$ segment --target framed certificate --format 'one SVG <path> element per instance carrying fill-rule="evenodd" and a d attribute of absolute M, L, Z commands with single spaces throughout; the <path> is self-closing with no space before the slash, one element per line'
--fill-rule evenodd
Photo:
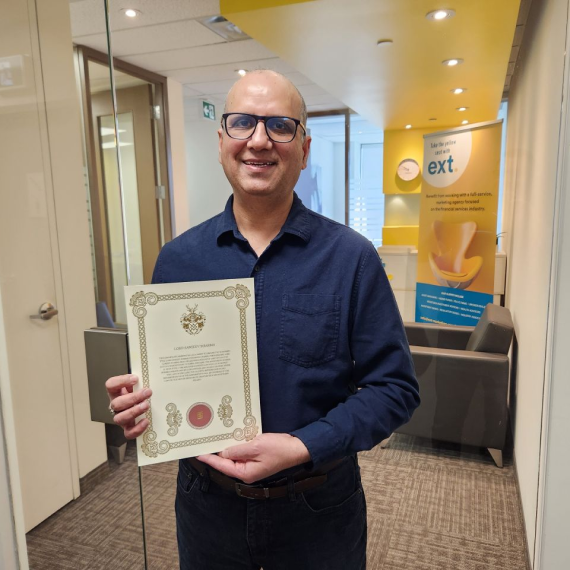
<path fill-rule="evenodd" d="M 221 451 L 226 447 L 251 440 L 261 432 L 261 424 L 257 362 L 254 279 L 244 279 L 133 286 L 125 287 L 131 371 L 141 379 L 135 390 L 150 388 L 154 391 L 146 415 L 150 425 L 137 440 L 138 464 L 145 465 Z"/>

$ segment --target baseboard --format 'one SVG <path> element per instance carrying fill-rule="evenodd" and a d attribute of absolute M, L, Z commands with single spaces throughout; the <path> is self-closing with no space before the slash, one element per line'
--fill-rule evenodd
<path fill-rule="evenodd" d="M 515 479 L 518 502 L 519 507 L 520 517 L 523 522 L 524 541 L 526 556 L 526 566 L 527 570 L 532 570 L 533 568 L 531 559 L 530 554 L 528 541 L 527 537 L 525 521 L 524 514 L 522 507 L 522 498 L 520 488 L 517 465 L 516 460 L 516 456 L 513 447 L 513 468 Z"/>
<path fill-rule="evenodd" d="M 86 475 L 82 478 L 80 478 L 80 492 L 82 496 L 92 490 L 102 481 L 110 474 L 109 462 L 107 460 Z"/>

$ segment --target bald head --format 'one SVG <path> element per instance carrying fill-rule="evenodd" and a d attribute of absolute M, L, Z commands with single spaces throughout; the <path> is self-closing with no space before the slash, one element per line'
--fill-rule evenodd
<path fill-rule="evenodd" d="M 249 72 L 234 83 L 227 95 L 224 112 L 240 111 L 240 109 L 236 109 L 234 105 L 244 91 L 255 92 L 261 97 L 271 89 L 279 89 L 286 98 L 291 98 L 294 102 L 294 108 L 298 109 L 298 115 L 291 118 L 299 118 L 303 125 L 306 125 L 307 119 L 307 110 L 305 102 L 300 92 L 290 80 L 280 73 L 270 70 L 255 70 Z"/>

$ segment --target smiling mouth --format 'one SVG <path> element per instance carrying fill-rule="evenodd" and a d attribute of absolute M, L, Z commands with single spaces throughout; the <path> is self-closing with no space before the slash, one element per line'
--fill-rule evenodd
<path fill-rule="evenodd" d="M 244 159 L 243 163 L 248 166 L 259 167 L 268 167 L 273 166 L 277 163 L 269 161 L 266 161 L 245 160 Z"/>

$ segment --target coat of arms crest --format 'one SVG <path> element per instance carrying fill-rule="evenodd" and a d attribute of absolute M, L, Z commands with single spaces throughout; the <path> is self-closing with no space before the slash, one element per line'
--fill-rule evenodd
<path fill-rule="evenodd" d="M 181 318 L 180 321 L 183 328 L 188 334 L 195 335 L 200 333 L 205 326 L 206 318 L 204 314 L 200 312 L 197 312 L 198 305 L 195 305 L 192 309 L 188 304 L 187 306 L 188 312 L 184 313 Z"/>

